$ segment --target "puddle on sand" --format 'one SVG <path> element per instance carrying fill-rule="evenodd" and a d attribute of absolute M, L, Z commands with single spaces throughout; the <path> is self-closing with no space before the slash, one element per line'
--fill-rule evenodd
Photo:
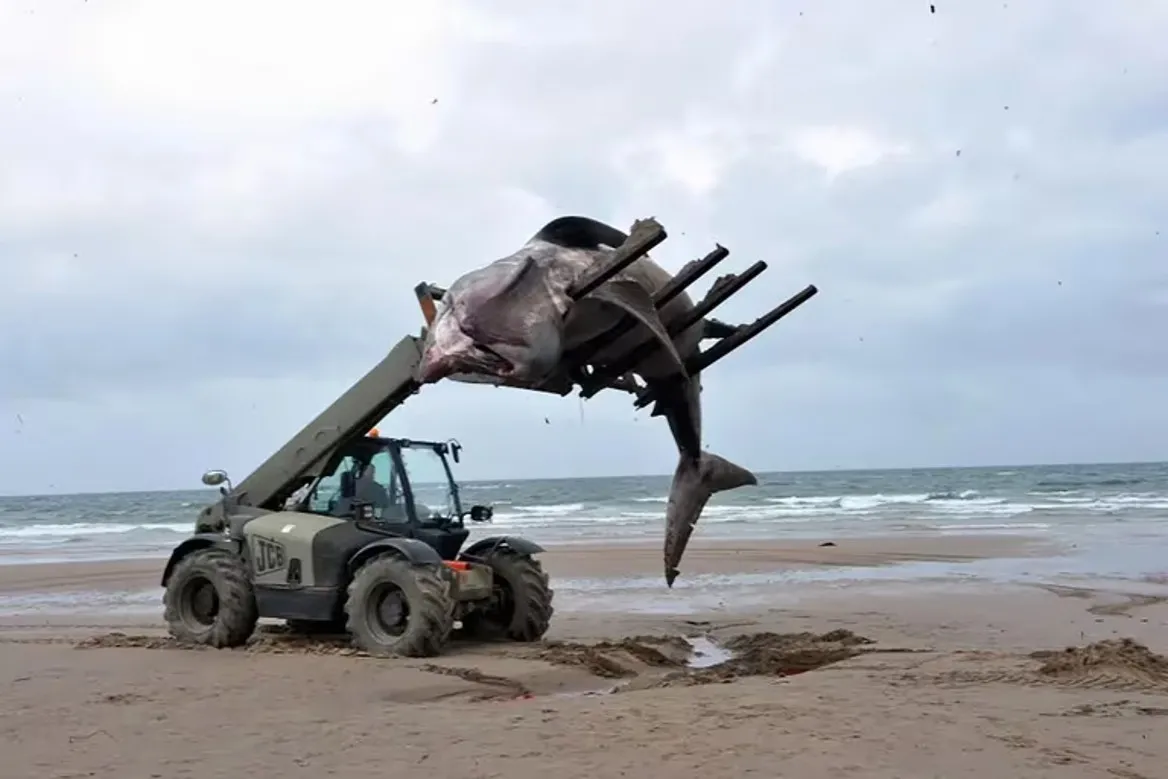
<path fill-rule="evenodd" d="M 609 695 L 618 691 L 619 686 L 615 685 L 609 685 L 604 687 L 594 689 L 575 691 L 568 691 L 553 693 L 547 697 L 565 699 L 602 696 Z"/>
<path fill-rule="evenodd" d="M 561 690 L 551 696 L 557 698 L 576 698 L 677 687 L 724 683 L 747 677 L 786 677 L 822 668 L 874 650 L 866 646 L 875 642 L 845 629 L 839 629 L 820 634 L 806 632 L 781 634 L 765 632 L 743 634 L 720 641 L 708 634 L 660 636 L 636 636 L 590 644 L 548 640 L 541 651 L 524 655 L 528 659 L 536 659 L 557 665 L 570 666 L 604 679 L 621 681 L 589 689 Z M 523 699 L 537 697 L 528 691 Z"/>
<path fill-rule="evenodd" d="M 694 636 L 679 636 L 689 647 L 690 651 L 683 661 L 679 661 L 678 665 L 684 663 L 685 667 L 695 670 L 714 668 L 735 658 L 735 653 L 723 647 L 708 636 L 698 635 Z M 627 683 L 588 689 L 553 693 L 548 697 L 564 699 L 587 697 L 604 696 L 619 692 L 628 687 Z"/>
<path fill-rule="evenodd" d="M 735 657 L 733 653 L 715 642 L 707 636 L 688 636 L 683 639 L 689 644 L 692 650 L 691 656 L 687 662 L 687 666 L 695 669 L 710 668 L 729 661 Z"/>

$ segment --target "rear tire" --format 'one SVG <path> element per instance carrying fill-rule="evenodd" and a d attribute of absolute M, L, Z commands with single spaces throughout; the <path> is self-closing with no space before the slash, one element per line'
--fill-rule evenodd
<path fill-rule="evenodd" d="M 164 597 L 165 617 L 170 635 L 181 641 L 218 648 L 242 646 L 252 635 L 258 620 L 258 612 L 252 584 L 245 564 L 238 556 L 222 549 L 211 547 L 193 551 L 176 564 L 168 581 Z"/>
<path fill-rule="evenodd" d="M 361 567 L 350 584 L 346 604 L 347 628 L 356 647 L 374 656 L 394 656 L 427 657 L 439 654 L 446 644 L 453 629 L 455 602 L 450 592 L 450 584 L 437 566 L 415 565 L 399 557 L 387 555 L 375 558 Z"/>
<path fill-rule="evenodd" d="M 503 638 L 518 642 L 532 642 L 540 640 L 549 628 L 554 609 L 552 604 L 554 592 L 549 585 L 549 578 L 539 561 L 530 556 L 521 554 L 505 547 L 495 549 L 482 557 L 492 568 L 495 580 L 492 606 L 487 610 L 473 613 L 468 620 L 471 634 L 483 638 Z"/>

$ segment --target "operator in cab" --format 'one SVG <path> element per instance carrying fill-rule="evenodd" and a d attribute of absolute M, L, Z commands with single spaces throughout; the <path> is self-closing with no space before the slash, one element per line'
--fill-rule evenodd
<path fill-rule="evenodd" d="M 375 466 L 370 461 L 364 468 L 354 485 L 355 499 L 359 502 L 369 504 L 380 514 L 391 505 L 387 489 L 377 481 Z"/>

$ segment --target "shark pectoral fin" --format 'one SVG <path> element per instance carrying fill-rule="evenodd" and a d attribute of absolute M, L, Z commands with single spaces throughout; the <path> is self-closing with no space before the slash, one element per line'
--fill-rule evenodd
<path fill-rule="evenodd" d="M 620 308 L 637 319 L 642 324 L 660 341 L 665 352 L 675 363 L 681 376 L 688 377 L 685 365 L 657 312 L 652 296 L 645 288 L 636 282 L 625 280 L 616 280 L 602 285 L 588 296 Z"/>

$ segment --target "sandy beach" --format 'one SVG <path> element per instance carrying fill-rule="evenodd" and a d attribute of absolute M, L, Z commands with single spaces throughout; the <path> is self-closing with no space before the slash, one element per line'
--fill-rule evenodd
<path fill-rule="evenodd" d="M 634 609 L 638 589 L 605 597 L 630 599 L 627 612 L 589 609 L 587 597 L 564 598 L 547 641 L 537 645 L 455 643 L 442 658 L 378 660 L 359 656 L 340 639 L 305 639 L 266 624 L 246 649 L 226 651 L 175 649 L 160 626 L 158 611 L 112 616 L 79 606 L 69 611 L 0 616 L 0 725 L 6 777 L 381 777 L 424 769 L 433 775 L 475 777 L 740 776 L 855 777 L 1109 777 L 1158 779 L 1168 761 L 1168 661 L 1156 654 L 1168 652 L 1168 587 L 1164 581 L 1015 585 L 851 580 L 794 584 L 777 605 L 734 598 L 730 588 L 715 609 L 694 610 L 691 595 L 677 590 L 674 613 Z M 697 543 L 686 558 L 686 575 L 777 572 L 1043 554 L 1044 546 L 1023 538 L 897 538 L 818 543 Z M 0 567 L 0 596 L 158 589 L 161 560 Z M 543 557 L 553 580 L 593 581 L 660 574 L 657 546 L 558 546 Z"/>

